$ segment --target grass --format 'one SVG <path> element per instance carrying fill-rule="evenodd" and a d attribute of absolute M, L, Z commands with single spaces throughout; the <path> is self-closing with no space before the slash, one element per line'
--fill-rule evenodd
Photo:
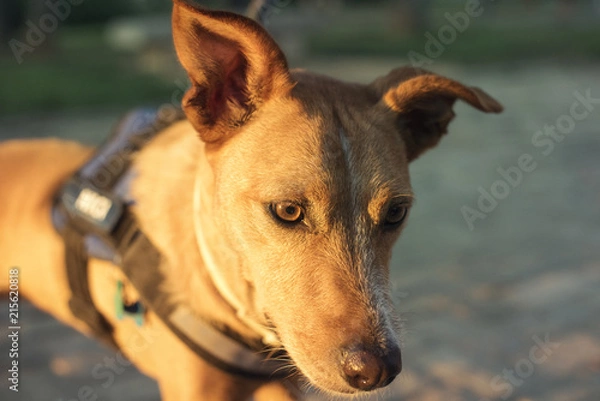
<path fill-rule="evenodd" d="M 465 63 L 503 62 L 513 60 L 555 59 L 560 60 L 579 59 L 596 60 L 600 59 L 600 26 L 580 28 L 558 29 L 546 26 L 517 28 L 474 26 L 463 33 L 458 33 L 454 42 L 444 46 L 444 50 L 439 58 L 446 61 L 458 61 Z M 414 51 L 426 56 L 425 47 L 427 40 L 424 35 L 420 36 L 395 34 L 384 27 L 372 27 L 360 29 L 332 29 L 325 37 L 319 34 L 314 34 L 309 37 L 309 49 L 312 54 L 320 56 L 390 56 L 395 57 L 404 56 L 408 57 L 409 52 Z M 431 30 L 432 34 L 437 37 L 436 30 Z"/>
<path fill-rule="evenodd" d="M 103 37 L 103 26 L 63 26 L 51 36 L 51 42 L 25 56 L 24 62 L 20 66 L 10 53 L 0 54 L 0 114 L 15 114 L 43 110 L 81 109 L 103 107 L 124 109 L 141 104 L 162 103 L 169 100 L 177 88 L 172 79 L 140 71 L 140 55 L 120 53 L 108 47 Z M 515 60 L 560 60 L 570 62 L 574 60 L 600 60 L 600 25 L 588 24 L 563 26 L 547 23 L 530 23 L 526 20 L 512 26 L 506 24 L 507 16 L 473 23 L 464 33 L 458 33 L 455 41 L 446 46 L 438 60 L 465 63 L 491 63 Z M 360 24 L 361 16 L 359 12 L 356 24 L 341 20 L 322 31 L 301 32 L 309 50 L 309 56 L 321 57 L 350 56 L 407 57 L 411 50 L 425 55 L 426 39 L 422 33 L 415 35 L 402 34 L 385 24 L 371 23 Z M 434 19 L 432 33 L 436 36 L 437 28 L 448 22 L 443 19 L 443 8 Z"/>
<path fill-rule="evenodd" d="M 135 61 L 131 56 L 117 53 L 103 44 L 102 33 L 100 27 L 89 27 L 84 29 L 78 28 L 61 29 L 60 36 L 55 37 L 50 50 L 43 48 L 37 49 L 32 53 L 25 54 L 23 63 L 19 65 L 10 53 L 0 59 L 0 73 L 4 78 L 0 87 L 0 114 L 12 114 L 40 110 L 53 110 L 112 106 L 119 107 L 129 107 L 141 103 L 151 103 L 169 99 L 173 89 L 173 83 L 153 75 L 141 73 L 135 67 Z"/>

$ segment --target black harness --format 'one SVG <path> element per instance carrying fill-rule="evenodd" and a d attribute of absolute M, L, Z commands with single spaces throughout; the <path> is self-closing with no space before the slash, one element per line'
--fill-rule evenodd
<path fill-rule="evenodd" d="M 162 256 L 140 229 L 128 206 L 134 201 L 128 195 L 129 183 L 132 177 L 130 166 L 133 156 L 161 130 L 184 117 L 181 111 L 172 107 L 165 107 L 158 110 L 148 109 L 135 110 L 123 118 L 114 131 L 112 136 L 98 150 L 95 156 L 80 169 L 65 183 L 56 196 L 52 216 L 55 227 L 64 239 L 66 264 L 69 284 L 73 295 L 69 303 L 72 313 L 86 324 L 98 338 L 108 345 L 118 348 L 112 335 L 113 329 L 105 318 L 94 306 L 89 288 L 88 275 L 88 258 L 96 258 L 110 261 L 118 266 L 140 295 L 141 301 L 123 308 L 139 313 L 147 308 L 153 311 L 169 329 L 195 353 L 214 366 L 229 373 L 249 378 L 272 379 L 287 375 L 283 362 L 268 358 L 269 350 L 265 348 L 254 348 L 233 337 L 233 333 L 224 333 L 195 315 L 188 306 L 175 302 L 160 288 L 165 279 L 159 268 Z"/>

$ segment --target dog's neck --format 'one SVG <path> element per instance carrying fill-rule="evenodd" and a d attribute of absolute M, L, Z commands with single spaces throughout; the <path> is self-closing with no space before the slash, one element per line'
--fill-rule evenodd
<path fill-rule="evenodd" d="M 254 308 L 252 288 L 240 275 L 235 255 L 219 232 L 214 220 L 213 201 L 213 176 L 204 151 L 204 146 L 189 123 L 185 121 L 176 124 L 166 130 L 144 148 L 137 157 L 134 166 L 137 175 L 131 190 L 136 203 L 133 207 L 141 228 L 163 255 L 165 262 L 161 268 L 167 278 L 167 291 L 178 301 L 187 303 L 201 317 L 236 333 L 250 342 L 262 341 L 271 344 L 277 343 L 274 335 L 260 323 L 260 316 Z"/>
<path fill-rule="evenodd" d="M 263 325 L 257 320 L 257 312 L 251 306 L 253 302 L 252 287 L 237 273 L 238 269 L 232 270 L 232 266 L 239 266 L 239 262 L 224 239 L 214 221 L 215 211 L 213 205 L 214 178 L 205 153 L 201 152 L 199 156 L 194 186 L 193 203 L 193 213 L 194 231 L 199 252 L 204 263 L 204 267 L 216 289 L 223 298 L 235 311 L 237 317 L 245 324 L 259 334 L 265 344 L 275 345 L 279 342 L 274 332 Z"/>

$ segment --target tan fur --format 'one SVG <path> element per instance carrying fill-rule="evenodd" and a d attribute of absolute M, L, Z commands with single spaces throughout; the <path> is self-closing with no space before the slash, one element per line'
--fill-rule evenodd
<path fill-rule="evenodd" d="M 131 192 L 136 201 L 133 210 L 142 229 L 164 256 L 162 270 L 168 279 L 163 291 L 191 306 L 196 314 L 220 327 L 233 331 L 250 343 L 270 342 L 269 346 L 285 348 L 299 374 L 291 383 L 267 383 L 240 379 L 215 369 L 194 354 L 149 311 L 143 328 L 115 318 L 112 303 L 117 280 L 125 280 L 128 296 L 136 298 L 136 292 L 116 267 L 96 259 L 90 263 L 90 288 L 97 308 L 115 328 L 115 337 L 123 353 L 141 369 L 158 380 L 164 401 L 243 400 L 254 394 L 256 400 L 291 400 L 297 398 L 297 382 L 305 381 L 330 394 L 357 394 L 341 373 L 340 360 L 350 345 L 359 346 L 381 359 L 399 345 L 399 326 L 390 300 L 388 267 L 391 249 L 402 228 L 384 229 L 387 210 L 398 201 L 408 209 L 413 199 L 407 163 L 440 140 L 453 116 L 451 106 L 459 98 L 486 112 L 500 112 L 501 106 L 484 92 L 419 69 L 400 68 L 368 85 L 350 84 L 302 71 L 288 71 L 282 53 L 258 24 L 230 14 L 196 10 L 176 0 L 174 16 L 175 41 L 180 59 L 194 83 L 183 104 L 188 119 L 165 130 L 136 156 Z M 9 267 L 21 267 L 21 292 L 35 304 L 85 333 L 86 329 L 67 309 L 70 292 L 65 273 L 62 241 L 50 224 L 51 197 L 63 181 L 90 157 L 92 150 L 63 140 L 11 141 L 0 145 L 0 230 L 1 290 L 6 290 Z M 305 222 L 291 228 L 276 222 L 269 210 L 270 203 L 292 201 L 303 207 Z M 226 288 L 243 307 L 242 311 L 231 305 L 202 257 L 195 222 L 199 225 Z M 193 203 L 196 189 L 199 203 Z"/>

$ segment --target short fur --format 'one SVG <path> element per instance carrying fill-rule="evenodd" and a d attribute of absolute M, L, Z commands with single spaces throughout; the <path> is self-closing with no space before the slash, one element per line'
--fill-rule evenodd
<path fill-rule="evenodd" d="M 259 24 L 231 13 L 202 10 L 176 0 L 173 15 L 174 40 L 180 61 L 193 82 L 182 103 L 188 119 L 163 130 L 135 159 L 136 176 L 131 189 L 135 202 L 134 211 L 144 232 L 165 257 L 161 268 L 169 281 L 163 290 L 193 306 L 195 313 L 218 327 L 232 331 L 250 343 L 267 343 L 272 347 L 285 349 L 298 374 L 286 382 L 263 382 L 237 378 L 213 368 L 193 353 L 149 311 L 142 329 L 129 320 L 117 321 L 112 306 L 116 280 L 126 280 L 114 265 L 93 259 L 90 264 L 90 287 L 97 308 L 115 328 L 115 338 L 124 353 L 143 371 L 158 380 L 164 401 L 213 400 L 293 400 L 301 396 L 297 386 L 287 384 L 304 380 L 329 394 L 355 394 L 385 386 L 399 371 L 399 329 L 390 298 L 388 266 L 392 247 L 404 223 L 391 227 L 385 223 L 394 207 L 409 208 L 413 199 L 407 164 L 438 142 L 454 115 L 452 105 L 458 98 L 485 112 L 500 112 L 502 106 L 483 91 L 422 70 L 402 67 L 368 85 L 351 84 L 303 71 L 290 71 L 281 50 Z M 50 222 L 51 198 L 60 186 L 94 151 L 66 140 L 7 141 L 0 146 L 0 268 L 21 267 L 21 292 L 36 305 L 86 334 L 89 330 L 73 316 L 68 306 L 70 294 L 65 271 L 63 243 Z M 279 222 L 270 210 L 277 202 L 291 202 L 302 208 L 304 220 L 295 226 Z M 382 370 L 372 385 L 352 383 L 349 373 L 360 372 L 368 363 Z M 6 270 L 0 275 L 0 291 L 8 290 Z M 136 298 L 136 290 L 127 284 L 128 297 Z"/>

